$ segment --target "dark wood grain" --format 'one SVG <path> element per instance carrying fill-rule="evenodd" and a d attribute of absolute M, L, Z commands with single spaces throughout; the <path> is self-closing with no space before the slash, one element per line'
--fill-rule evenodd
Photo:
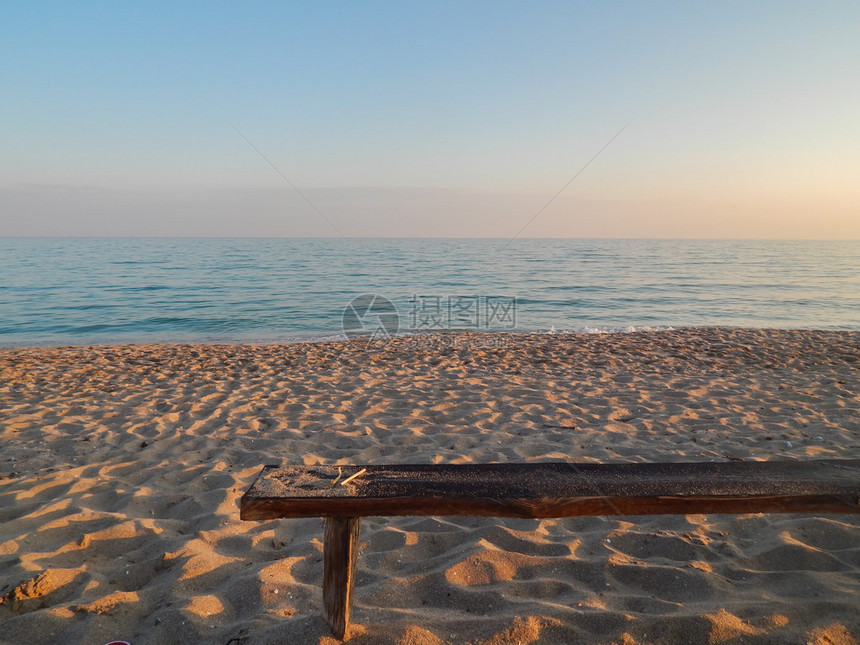
<path fill-rule="evenodd" d="M 242 520 L 298 517 L 429 515 L 472 515 L 533 518 L 590 515 L 627 515 L 766 512 L 777 513 L 860 513 L 860 459 L 829 460 L 608 464 L 538 463 L 442 465 L 357 465 L 341 467 L 343 479 L 365 467 L 368 471 L 344 486 L 330 484 L 338 475 L 337 466 L 267 466 L 240 502 Z"/>
<path fill-rule="evenodd" d="M 327 620 L 337 638 L 344 639 L 348 634 L 352 602 L 353 585 L 360 532 L 360 517 L 328 517 L 325 522 L 323 600 Z"/>

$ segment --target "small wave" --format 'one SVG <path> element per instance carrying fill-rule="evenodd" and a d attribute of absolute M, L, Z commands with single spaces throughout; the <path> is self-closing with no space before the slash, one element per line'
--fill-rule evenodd
<path fill-rule="evenodd" d="M 553 325 L 548 329 L 536 329 L 526 333 L 550 335 L 577 334 L 623 334 L 641 332 L 652 332 L 671 331 L 677 328 L 672 326 L 630 325 L 625 326 L 586 326 L 571 328 L 557 328 Z"/>

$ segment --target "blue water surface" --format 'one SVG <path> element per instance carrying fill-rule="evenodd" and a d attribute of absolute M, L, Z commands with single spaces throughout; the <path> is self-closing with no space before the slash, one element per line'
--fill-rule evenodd
<path fill-rule="evenodd" d="M 485 331 L 620 331 L 669 327 L 710 326 L 860 330 L 860 241 L 711 241 L 522 239 L 300 239 L 0 238 L 0 346 L 175 342 L 285 342 L 342 337 L 344 309 L 361 294 L 379 294 L 395 305 L 399 334 L 455 328 Z M 364 311 L 368 333 L 374 330 L 374 310 Z"/>

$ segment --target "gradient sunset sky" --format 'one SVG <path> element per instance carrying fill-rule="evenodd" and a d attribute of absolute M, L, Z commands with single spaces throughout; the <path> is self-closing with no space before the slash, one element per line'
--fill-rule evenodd
<path fill-rule="evenodd" d="M 493 2 L 6 2 L 0 8 L 0 54 L 3 90 L 0 105 L 0 236 L 335 236 L 528 237 L 783 238 L 860 239 L 860 3 L 856 2 Z"/>

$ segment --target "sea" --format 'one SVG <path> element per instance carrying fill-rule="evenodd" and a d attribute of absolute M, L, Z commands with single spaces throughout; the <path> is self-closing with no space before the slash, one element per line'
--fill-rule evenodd
<path fill-rule="evenodd" d="M 430 239 L 0 238 L 0 347 L 144 343 L 271 343 L 332 340 L 357 336 L 389 336 L 451 331 L 560 333 L 565 332 L 610 333 L 706 326 L 838 330 L 860 330 L 860 241 L 793 241 L 572 239 Z"/>

